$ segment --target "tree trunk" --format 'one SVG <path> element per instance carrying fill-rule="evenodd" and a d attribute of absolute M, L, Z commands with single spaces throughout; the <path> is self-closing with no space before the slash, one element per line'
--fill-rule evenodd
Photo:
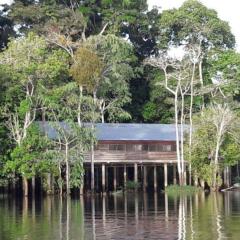
<path fill-rule="evenodd" d="M 193 67 L 192 76 L 191 80 L 190 93 L 190 102 L 189 117 L 190 126 L 189 137 L 189 145 L 191 151 L 192 139 L 192 133 L 193 123 L 192 119 L 193 105 L 193 85 L 195 73 L 195 69 L 196 67 L 194 62 Z"/>
<path fill-rule="evenodd" d="M 55 185 L 54 187 L 55 180 L 54 175 L 51 174 L 51 190 L 53 195 L 55 192 Z"/>
<path fill-rule="evenodd" d="M 196 171 L 194 171 L 194 186 L 197 187 L 198 187 L 198 177 L 196 173 Z"/>
<path fill-rule="evenodd" d="M 205 186 L 205 182 L 202 178 L 200 181 L 201 188 L 204 190 Z"/>
<path fill-rule="evenodd" d="M 101 111 L 101 122 L 104 123 L 105 122 L 104 115 L 104 111 Z"/>
<path fill-rule="evenodd" d="M 91 148 L 91 190 L 93 194 L 95 190 L 95 185 L 94 180 L 95 182 L 94 173 L 94 146 L 93 141 L 92 139 Z"/>
<path fill-rule="evenodd" d="M 51 181 L 51 175 L 49 172 L 47 175 L 47 180 L 46 178 L 47 182 L 47 187 L 46 192 L 48 195 L 52 194 Z"/>
<path fill-rule="evenodd" d="M 218 138 L 217 141 L 215 152 L 214 166 L 213 173 L 213 184 L 212 189 L 213 191 L 217 191 L 219 186 L 218 187 L 217 180 L 217 176 L 219 171 L 218 170 L 218 161 L 219 155 L 220 143 Z"/>
<path fill-rule="evenodd" d="M 28 181 L 26 177 L 24 177 L 22 178 L 23 186 L 23 196 L 28 196 Z"/>
<path fill-rule="evenodd" d="M 198 64 L 199 74 L 199 78 L 201 86 L 202 88 L 204 84 L 203 85 L 203 80 L 202 65 L 202 59 L 201 59 Z M 201 106 L 202 110 L 205 108 L 204 98 L 204 95 L 203 94 L 202 99 L 203 103 L 202 101 L 202 108 Z"/>
<path fill-rule="evenodd" d="M 35 176 L 33 176 L 32 179 L 32 194 L 34 197 L 35 193 Z"/>
<path fill-rule="evenodd" d="M 176 146 L 177 158 L 177 162 L 179 178 L 179 184 L 182 185 L 183 185 L 183 181 L 182 174 L 183 176 L 181 165 L 180 147 L 179 142 L 179 138 L 178 121 L 178 97 L 176 92 L 175 97 L 175 102 L 174 100 L 175 109 L 174 107 L 175 111 L 175 123 L 176 139 Z"/>
<path fill-rule="evenodd" d="M 239 160 L 237 163 L 237 177 L 239 177 L 240 176 L 239 171 Z"/>
<path fill-rule="evenodd" d="M 65 146 L 65 164 L 66 170 L 65 174 L 66 182 L 66 194 L 69 195 L 70 193 L 70 176 L 69 161 L 68 157 L 69 152 L 69 148 L 67 143 Z"/>
<path fill-rule="evenodd" d="M 82 185 L 80 185 L 79 190 L 80 198 L 82 196 L 84 192 L 84 188 L 83 183 Z"/>
<path fill-rule="evenodd" d="M 79 86 L 79 94 L 80 92 L 79 96 L 78 109 L 78 114 L 77 118 L 79 126 L 81 127 L 82 126 L 81 115 L 82 102 L 83 90 L 82 86 Z"/>
<path fill-rule="evenodd" d="M 181 165 L 182 175 L 183 173 L 182 178 L 182 185 L 186 185 L 186 173 L 184 158 L 184 130 L 183 126 L 184 122 L 184 96 L 182 90 L 181 91 L 181 113 L 180 126 L 181 142 L 180 146 L 181 150 L 180 152 L 181 152 Z"/>
<path fill-rule="evenodd" d="M 217 183 L 217 176 L 219 172 L 219 168 L 218 164 L 219 158 L 219 153 L 221 142 L 222 133 L 223 129 L 223 122 L 221 122 L 220 126 L 217 133 L 217 140 L 215 152 L 214 162 L 214 166 L 213 175 L 214 173 L 213 180 L 213 186 L 212 186 L 214 191 L 217 191 L 219 187 Z"/>
<path fill-rule="evenodd" d="M 199 62 L 199 78 L 201 85 L 202 87 L 203 85 L 203 79 L 202 66 L 202 58 Z"/>
<path fill-rule="evenodd" d="M 62 183 L 62 178 L 61 174 L 62 176 L 61 166 L 60 162 L 58 166 L 59 172 L 59 180 L 58 178 L 59 184 L 59 193 L 61 197 L 63 192 Z"/>
<path fill-rule="evenodd" d="M 95 175 L 94 170 L 94 142 L 92 138 L 91 140 L 91 192 L 94 193 L 95 189 L 95 182 L 94 173 Z M 95 121 L 94 112 L 92 114 L 91 127 L 92 133 L 94 130 L 94 125 Z M 96 91 L 93 92 L 94 103 L 96 106 L 97 100 L 97 98 Z"/>
<path fill-rule="evenodd" d="M 12 193 L 15 194 L 16 188 L 16 175 L 15 170 L 13 174 L 12 188 Z"/>
<path fill-rule="evenodd" d="M 189 185 L 193 184 L 192 183 L 192 168 L 191 163 L 192 141 L 193 124 L 192 116 L 193 112 L 193 94 L 194 96 L 193 89 L 193 85 L 195 73 L 196 65 L 194 61 L 193 66 L 193 68 L 191 81 L 190 92 L 190 101 L 189 118 L 190 127 L 189 132 L 189 161 L 190 159 L 189 168 L 189 173 L 190 175 L 189 180 Z"/>
<path fill-rule="evenodd" d="M 189 165 L 189 185 L 192 185 L 192 167 L 190 162 Z"/>

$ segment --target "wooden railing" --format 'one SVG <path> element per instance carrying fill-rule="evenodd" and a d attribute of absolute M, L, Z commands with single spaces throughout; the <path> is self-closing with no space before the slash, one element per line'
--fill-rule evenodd
<path fill-rule="evenodd" d="M 94 161 L 97 163 L 105 163 L 103 162 L 109 163 L 114 162 L 112 163 L 142 162 L 150 163 L 159 162 L 175 162 L 176 160 L 176 152 L 128 152 L 116 151 L 112 152 L 108 151 L 100 151 L 96 150 L 94 156 L 95 154 Z M 90 154 L 86 154 L 85 158 L 85 162 L 90 162 Z"/>

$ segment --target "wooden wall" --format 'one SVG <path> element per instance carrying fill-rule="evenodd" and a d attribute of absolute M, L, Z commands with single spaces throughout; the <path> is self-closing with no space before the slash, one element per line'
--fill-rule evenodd
<path fill-rule="evenodd" d="M 169 141 L 100 141 L 96 147 L 95 154 L 95 163 L 133 163 L 137 162 L 142 163 L 161 163 L 165 162 L 172 163 L 176 162 L 176 143 Z M 90 162 L 90 154 L 85 155 L 85 162 Z"/>

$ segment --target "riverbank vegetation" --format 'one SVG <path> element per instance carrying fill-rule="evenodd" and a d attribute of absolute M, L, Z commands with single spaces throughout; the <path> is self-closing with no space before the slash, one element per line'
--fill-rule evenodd
<path fill-rule="evenodd" d="M 138 190 L 140 187 L 140 183 L 132 181 L 127 181 L 126 184 L 125 190 L 127 191 Z"/>
<path fill-rule="evenodd" d="M 188 0 L 178 9 L 173 9 L 160 12 L 155 8 L 148 10 L 147 1 L 80 1 L 76 0 L 66 1 L 37 1 L 15 0 L 11 6 L 4 5 L 0 13 L 1 34 L 0 43 L 0 112 L 0 182 L 4 185 L 10 185 L 14 190 L 16 182 L 23 181 L 24 195 L 28 195 L 28 184 L 31 179 L 33 187 L 36 178 L 40 178 L 47 193 L 59 192 L 69 194 L 73 188 L 81 188 L 84 173 L 83 164 L 85 152 L 91 152 L 91 168 L 94 173 L 94 147 L 96 140 L 94 126 L 95 122 L 134 122 L 157 123 L 176 123 L 176 146 L 179 182 L 181 186 L 186 185 L 186 159 L 193 178 L 202 180 L 214 191 L 218 190 L 223 182 L 221 176 L 224 168 L 236 164 L 239 158 L 239 102 L 240 54 L 235 51 L 235 39 L 227 22 L 220 19 L 215 11 L 207 8 L 198 1 Z M 180 48 L 181 56 L 172 55 Z M 93 174 L 91 178 L 92 186 L 95 180 Z"/>
<path fill-rule="evenodd" d="M 202 191 L 203 190 L 199 187 L 187 185 L 185 186 L 174 185 L 171 185 L 167 186 L 164 190 L 164 192 L 168 194 L 170 196 L 177 196 L 182 194 L 184 195 L 195 194 Z"/>

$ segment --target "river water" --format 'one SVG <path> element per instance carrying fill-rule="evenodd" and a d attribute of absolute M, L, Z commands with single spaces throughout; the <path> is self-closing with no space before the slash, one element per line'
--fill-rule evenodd
<path fill-rule="evenodd" d="M 185 239 L 216 240 L 229 239 L 240 240 L 240 192 L 225 192 L 227 193 L 210 194 L 202 193 L 191 196 L 172 197 L 162 193 L 154 194 L 133 193 L 124 195 L 122 194 L 107 196 L 85 197 L 81 199 L 76 199 L 52 197 L 47 197 L 35 199 L 10 198 L 6 196 L 0 196 L 0 240 L 60 240 L 95 239 L 99 240 L 118 239 L 166 239 L 164 240 Z"/>

